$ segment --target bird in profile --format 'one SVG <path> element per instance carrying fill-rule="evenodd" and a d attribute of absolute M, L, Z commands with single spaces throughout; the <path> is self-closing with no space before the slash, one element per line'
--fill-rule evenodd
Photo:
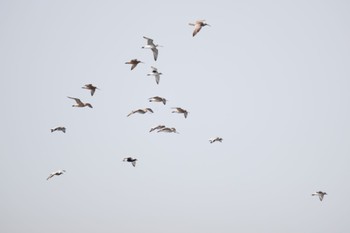
<path fill-rule="evenodd" d="M 124 63 L 127 64 L 131 64 L 131 70 L 132 70 L 140 63 L 145 63 L 136 59 L 133 59 L 127 62 Z"/>
<path fill-rule="evenodd" d="M 164 126 L 166 125 L 158 125 L 158 126 L 151 128 L 149 132 L 151 132 L 155 130 L 159 130 L 166 127 Z"/>
<path fill-rule="evenodd" d="M 175 128 L 173 128 L 163 127 L 165 128 L 161 128 L 161 129 L 157 131 L 157 133 L 162 132 L 171 133 L 175 133 L 179 134 L 179 132 L 177 132 Z"/>
<path fill-rule="evenodd" d="M 328 195 L 327 194 L 326 192 L 319 191 L 314 193 L 313 192 L 312 196 L 318 196 L 321 202 L 323 199 L 324 195 Z"/>
<path fill-rule="evenodd" d="M 147 40 L 147 45 L 146 45 L 141 48 L 146 49 L 151 49 L 153 53 L 154 59 L 156 62 L 158 55 L 158 51 L 157 47 L 163 47 L 157 44 L 156 46 L 153 42 L 153 39 L 143 36 L 143 38 Z"/>
<path fill-rule="evenodd" d="M 76 105 L 72 105 L 72 107 L 84 107 L 89 106 L 87 107 L 93 108 L 91 104 L 89 103 L 83 103 L 79 98 L 69 97 L 68 98 L 75 100 L 77 104 Z"/>
<path fill-rule="evenodd" d="M 154 76 L 157 84 L 159 84 L 160 79 L 160 75 L 162 75 L 162 73 L 158 72 L 157 68 L 152 66 L 151 65 L 152 71 L 152 73 L 148 73 L 147 76 Z"/>
<path fill-rule="evenodd" d="M 173 107 L 175 108 L 171 108 L 176 110 L 172 111 L 172 113 L 177 113 L 184 114 L 184 117 L 187 118 L 188 112 L 188 111 L 182 108 L 178 107 Z"/>
<path fill-rule="evenodd" d="M 126 162 L 131 162 L 131 163 L 135 168 L 137 159 L 130 157 L 126 157 L 128 158 L 124 158 L 123 161 Z"/>
<path fill-rule="evenodd" d="M 145 109 L 140 109 L 134 110 L 127 115 L 127 117 L 128 117 L 133 114 L 137 113 L 144 114 L 148 112 L 153 113 L 153 110 L 150 108 L 143 108 Z"/>
<path fill-rule="evenodd" d="M 157 96 L 155 96 L 150 98 L 149 97 L 149 102 L 162 102 L 165 106 L 167 101 L 165 98 Z"/>
<path fill-rule="evenodd" d="M 93 96 L 96 90 L 96 89 L 100 89 L 98 88 L 97 87 L 92 85 L 93 84 L 87 84 L 83 87 L 81 88 L 85 89 L 90 90 L 91 96 Z"/>
<path fill-rule="evenodd" d="M 219 137 L 217 137 L 209 139 L 210 144 L 211 143 L 218 142 L 222 142 L 223 139 Z"/>
<path fill-rule="evenodd" d="M 62 131 L 64 134 L 66 132 L 66 128 L 64 127 L 57 127 L 52 129 L 51 128 L 51 132 L 58 131 Z"/>
<path fill-rule="evenodd" d="M 190 26 L 194 26 L 195 27 L 193 33 L 193 37 L 203 28 L 201 27 L 208 26 L 212 26 L 208 24 L 204 21 L 206 20 L 198 20 L 194 23 L 189 23 Z"/>
<path fill-rule="evenodd" d="M 46 179 L 48 180 L 54 176 L 59 176 L 63 174 L 65 174 L 63 173 L 67 171 L 63 170 L 59 170 L 57 171 L 56 171 L 50 174 L 48 178 Z"/>

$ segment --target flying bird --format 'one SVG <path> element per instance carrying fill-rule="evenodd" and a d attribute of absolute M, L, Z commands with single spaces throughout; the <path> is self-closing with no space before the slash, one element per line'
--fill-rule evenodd
<path fill-rule="evenodd" d="M 172 111 L 172 113 L 177 113 L 184 114 L 184 117 L 187 118 L 188 112 L 188 111 L 182 108 L 178 107 L 173 107 L 175 108 L 171 108 L 176 110 Z"/>
<path fill-rule="evenodd" d="M 158 72 L 157 68 L 152 66 L 151 65 L 152 71 L 153 72 L 146 75 L 149 76 L 154 76 L 157 84 L 159 84 L 160 79 L 160 75 L 162 75 L 162 73 Z"/>
<path fill-rule="evenodd" d="M 48 180 L 54 176 L 59 176 L 63 174 L 65 174 L 63 173 L 67 171 L 63 170 L 59 170 L 57 171 L 56 171 L 50 174 L 48 178 L 46 179 Z"/>
<path fill-rule="evenodd" d="M 177 132 L 175 128 L 170 128 L 167 127 L 163 128 L 157 131 L 157 133 L 162 132 L 171 133 L 175 133 L 179 134 L 179 132 Z"/>
<path fill-rule="evenodd" d="M 162 102 L 165 106 L 167 101 L 165 98 L 157 96 L 155 96 L 150 98 L 149 97 L 149 102 Z"/>
<path fill-rule="evenodd" d="M 149 132 L 151 132 L 155 130 L 159 130 L 160 129 L 165 128 L 165 125 L 158 125 L 158 126 L 151 128 Z"/>
<path fill-rule="evenodd" d="M 66 128 L 64 127 L 57 127 L 52 129 L 51 128 L 51 132 L 58 131 L 62 131 L 64 134 L 66 132 Z"/>
<path fill-rule="evenodd" d="M 193 33 L 193 37 L 200 31 L 202 27 L 207 26 L 212 26 L 208 24 L 204 21 L 206 20 L 198 20 L 194 23 L 189 23 L 190 26 L 194 26 L 195 27 Z"/>
<path fill-rule="evenodd" d="M 131 157 L 126 157 L 128 158 L 124 158 L 123 161 L 126 162 L 131 162 L 131 163 L 135 168 L 136 165 L 136 161 L 138 160 Z"/>
<path fill-rule="evenodd" d="M 217 137 L 209 139 L 209 142 L 211 143 L 218 142 L 216 141 L 221 142 L 222 142 L 223 139 L 219 137 Z"/>
<path fill-rule="evenodd" d="M 83 87 L 81 88 L 85 89 L 90 90 L 91 94 L 91 96 L 93 96 L 96 90 L 96 89 L 100 89 L 98 88 L 97 87 L 92 85 L 93 84 L 87 84 Z"/>
<path fill-rule="evenodd" d="M 131 64 L 131 70 L 132 70 L 140 63 L 145 63 L 136 59 L 133 59 L 127 62 L 124 63 L 127 64 Z"/>
<path fill-rule="evenodd" d="M 146 45 L 141 48 L 146 49 L 151 49 L 153 53 L 154 59 L 156 62 L 158 55 L 158 51 L 157 47 L 163 47 L 157 44 L 156 46 L 153 42 L 153 39 L 151 39 L 147 37 L 143 36 L 143 38 L 147 40 L 147 45 Z"/>
<path fill-rule="evenodd" d="M 91 104 L 89 103 L 83 103 L 79 98 L 69 97 L 68 98 L 75 100 L 77 104 L 76 105 L 72 105 L 72 107 L 84 107 L 89 106 L 87 107 L 93 108 Z"/>
<path fill-rule="evenodd" d="M 150 108 L 146 108 L 144 109 L 140 109 L 134 110 L 126 116 L 128 117 L 133 114 L 137 113 L 144 114 L 148 112 L 154 113 L 152 112 L 154 111 Z"/>
<path fill-rule="evenodd" d="M 327 194 L 326 192 L 319 191 L 314 193 L 313 192 L 312 196 L 318 196 L 321 202 L 323 199 L 324 195 L 328 195 Z"/>

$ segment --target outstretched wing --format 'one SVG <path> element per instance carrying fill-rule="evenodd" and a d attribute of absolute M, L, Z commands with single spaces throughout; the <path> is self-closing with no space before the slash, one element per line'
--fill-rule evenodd
<path fill-rule="evenodd" d="M 200 31 L 202 27 L 201 23 L 198 23 L 198 20 L 195 25 L 195 28 L 193 32 L 193 37 Z"/>
<path fill-rule="evenodd" d="M 51 173 L 47 179 L 48 180 L 54 176 L 55 174 L 56 173 Z"/>
<path fill-rule="evenodd" d="M 131 112 L 126 116 L 128 117 L 136 112 L 137 111 L 133 111 Z"/>
<path fill-rule="evenodd" d="M 143 38 L 147 40 L 147 44 L 153 46 L 155 46 L 153 42 L 153 39 L 143 36 Z"/>
<path fill-rule="evenodd" d="M 155 62 L 156 61 L 158 56 L 158 49 L 155 47 L 151 49 L 153 53 L 154 57 Z M 152 44 L 153 44 L 153 43 L 152 42 Z"/>
<path fill-rule="evenodd" d="M 137 66 L 137 63 L 133 63 L 131 67 L 131 71 L 132 70 Z"/>
<path fill-rule="evenodd" d="M 77 104 L 83 104 L 83 103 L 79 98 L 69 97 L 67 98 L 74 99 L 75 100 Z"/>

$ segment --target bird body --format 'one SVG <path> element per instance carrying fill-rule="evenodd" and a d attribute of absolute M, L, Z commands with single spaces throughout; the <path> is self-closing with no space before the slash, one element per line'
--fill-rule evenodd
<path fill-rule="evenodd" d="M 172 113 L 177 113 L 184 114 L 184 117 L 187 118 L 188 112 L 188 111 L 182 108 L 178 107 L 173 107 L 175 108 L 171 108 L 176 110 L 172 111 Z"/>
<path fill-rule="evenodd" d="M 321 202 L 323 199 L 324 195 L 328 195 L 327 194 L 326 192 L 319 191 L 314 193 L 313 192 L 312 196 L 318 196 Z"/>
<path fill-rule="evenodd" d="M 162 75 L 162 73 L 158 72 L 157 68 L 152 66 L 151 65 L 152 71 L 152 72 L 147 74 L 147 76 L 154 76 L 157 84 L 159 84 L 160 80 L 160 75 Z"/>
<path fill-rule="evenodd" d="M 72 97 L 67 97 L 74 100 L 75 100 L 77 104 L 76 105 L 72 105 L 72 107 L 84 107 L 89 106 L 87 107 L 93 108 L 91 104 L 89 103 L 83 103 L 80 99 Z"/>
<path fill-rule="evenodd" d="M 124 63 L 127 64 L 131 64 L 131 70 L 132 70 L 140 63 L 145 63 L 136 59 L 133 59 L 127 62 Z"/>
<path fill-rule="evenodd" d="M 171 133 L 175 133 L 179 134 L 179 132 L 177 132 L 175 128 L 172 128 L 165 127 L 161 128 L 161 129 L 157 131 L 157 133 L 162 132 Z"/>
<path fill-rule="evenodd" d="M 219 141 L 217 142 L 222 142 L 223 139 L 219 137 L 217 137 L 209 139 L 210 143 L 213 143 Z"/>
<path fill-rule="evenodd" d="M 67 171 L 63 170 L 59 170 L 57 171 L 56 171 L 50 174 L 48 178 L 46 179 L 48 180 L 54 176 L 59 176 L 63 174 L 65 174 L 63 173 Z"/>
<path fill-rule="evenodd" d="M 97 87 L 92 85 L 93 84 L 87 84 L 83 87 L 81 88 L 85 89 L 90 90 L 91 94 L 91 96 L 93 96 L 96 90 L 96 89 L 100 89 L 98 88 Z"/>
<path fill-rule="evenodd" d="M 64 127 L 57 127 L 52 129 L 51 128 L 51 132 L 58 131 L 62 131 L 64 134 L 66 132 L 66 128 Z"/>
<path fill-rule="evenodd" d="M 134 110 L 126 116 L 128 117 L 133 114 L 137 113 L 144 114 L 148 112 L 153 113 L 153 110 L 150 108 L 146 108 L 144 109 L 140 109 Z"/>
<path fill-rule="evenodd" d="M 145 45 L 141 48 L 146 49 L 151 49 L 153 53 L 154 59 L 156 62 L 158 55 L 158 51 L 157 47 L 161 47 L 161 46 L 157 44 L 156 46 L 153 42 L 153 39 L 143 36 L 143 38 L 147 40 L 147 45 Z"/>
<path fill-rule="evenodd" d="M 194 26 L 195 27 L 193 33 L 193 37 L 203 28 L 201 27 L 207 26 L 211 26 L 204 21 L 206 20 L 198 20 L 194 23 L 189 23 L 190 26 Z"/>
<path fill-rule="evenodd" d="M 150 98 L 149 97 L 149 102 L 162 102 L 165 106 L 167 101 L 165 98 L 157 96 L 155 96 Z"/>
<path fill-rule="evenodd" d="M 131 157 L 126 157 L 128 158 L 124 158 L 123 161 L 126 162 L 131 162 L 131 163 L 135 168 L 136 165 L 136 161 L 138 160 Z"/>

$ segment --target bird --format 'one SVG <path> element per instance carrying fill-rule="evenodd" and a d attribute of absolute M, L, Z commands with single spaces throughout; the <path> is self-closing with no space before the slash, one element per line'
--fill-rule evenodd
<path fill-rule="evenodd" d="M 213 143 L 217 141 L 220 142 L 222 142 L 223 139 L 219 137 L 217 137 L 209 139 L 210 143 Z"/>
<path fill-rule="evenodd" d="M 72 107 L 84 107 L 89 106 L 87 107 L 93 108 L 91 104 L 89 103 L 83 103 L 79 98 L 69 97 L 67 98 L 73 99 L 75 100 L 77 104 L 76 105 L 72 105 Z"/>
<path fill-rule="evenodd" d="M 46 179 L 48 180 L 54 176 L 57 175 L 55 176 L 59 176 L 63 174 L 65 174 L 63 173 L 67 171 L 63 170 L 59 170 L 57 171 L 56 171 L 50 174 L 48 178 Z"/>
<path fill-rule="evenodd" d="M 149 102 L 162 102 L 165 106 L 167 101 L 165 98 L 157 96 L 153 96 L 155 97 L 150 97 L 149 100 Z"/>
<path fill-rule="evenodd" d="M 140 109 L 134 110 L 126 116 L 128 117 L 133 114 L 136 113 L 144 114 L 148 112 L 154 113 L 152 112 L 154 111 L 150 108 L 143 108 L 145 109 Z"/>
<path fill-rule="evenodd" d="M 92 85 L 93 84 L 85 84 L 85 86 L 81 88 L 85 89 L 90 90 L 91 94 L 91 96 L 93 96 L 96 90 L 96 89 L 100 89 L 98 88 L 97 87 Z"/>
<path fill-rule="evenodd" d="M 157 44 L 156 46 L 153 42 L 153 39 L 143 36 L 143 38 L 147 40 L 147 45 L 141 47 L 144 49 L 151 49 L 153 53 L 154 59 L 156 62 L 158 55 L 158 51 L 157 47 L 163 47 Z"/>
<path fill-rule="evenodd" d="M 126 162 L 131 162 L 134 167 L 136 166 L 136 161 L 138 160 L 131 157 L 126 157 L 128 158 L 124 158 L 123 161 Z"/>
<path fill-rule="evenodd" d="M 157 133 L 162 132 L 172 133 L 176 133 L 179 134 L 179 132 L 177 132 L 175 128 L 171 128 L 165 127 L 163 128 L 161 128 L 161 129 L 157 131 Z"/>
<path fill-rule="evenodd" d="M 208 24 L 204 21 L 206 20 L 198 20 L 194 23 L 189 23 L 190 26 L 195 26 L 193 33 L 193 37 L 200 31 L 202 27 L 207 26 L 212 26 Z"/>
<path fill-rule="evenodd" d="M 66 132 L 66 128 L 64 127 L 57 127 L 52 129 L 51 128 L 51 132 L 58 131 L 62 131 L 64 134 Z"/>
<path fill-rule="evenodd" d="M 165 128 L 165 125 L 158 125 L 158 126 L 151 128 L 149 132 L 151 132 L 155 130 L 159 130 L 160 129 Z"/>
<path fill-rule="evenodd" d="M 160 75 L 162 75 L 162 73 L 159 73 L 156 67 L 151 66 L 152 70 L 152 73 L 148 73 L 147 76 L 154 76 L 157 84 L 159 84 L 160 79 Z"/>
<path fill-rule="evenodd" d="M 177 113 L 184 114 L 184 117 L 187 118 L 188 112 L 188 111 L 182 108 L 178 107 L 175 107 L 171 109 L 177 109 L 171 112 L 173 113 Z"/>
<path fill-rule="evenodd" d="M 313 192 L 312 196 L 318 196 L 321 202 L 323 199 L 324 195 L 328 195 L 327 194 L 326 192 L 319 191 L 314 193 Z"/>
<path fill-rule="evenodd" d="M 133 65 L 131 66 L 131 70 L 132 70 L 140 63 L 145 63 L 136 59 L 133 59 L 127 62 L 125 62 L 125 64 L 129 64 Z"/>

